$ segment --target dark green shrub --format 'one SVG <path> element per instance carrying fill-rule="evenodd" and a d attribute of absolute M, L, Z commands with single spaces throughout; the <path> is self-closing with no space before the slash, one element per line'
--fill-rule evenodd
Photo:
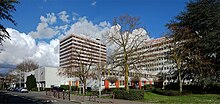
<path fill-rule="evenodd" d="M 220 94 L 220 84 L 212 84 L 210 85 L 209 85 L 204 89 L 206 93 L 219 94 Z"/>
<path fill-rule="evenodd" d="M 152 92 L 157 94 L 169 96 L 176 96 L 187 95 L 191 94 L 191 92 L 185 91 L 184 90 L 181 94 L 179 91 L 169 90 L 168 90 L 154 89 Z"/>
<path fill-rule="evenodd" d="M 145 84 L 147 85 L 144 85 L 144 90 L 154 90 L 155 89 L 154 85 L 150 84 L 152 85 L 148 84 Z"/>
<path fill-rule="evenodd" d="M 38 88 L 36 87 L 34 88 L 32 88 L 31 91 L 38 91 Z"/>
<path fill-rule="evenodd" d="M 201 94 L 203 91 L 203 87 L 202 86 L 194 85 L 183 85 L 183 90 L 193 92 L 191 93 L 197 94 Z"/>
<path fill-rule="evenodd" d="M 183 91 L 186 91 L 191 92 L 195 94 L 200 94 L 204 92 L 204 90 L 202 86 L 196 85 L 183 85 L 182 87 Z M 167 90 L 174 90 L 179 91 L 179 84 L 177 83 L 172 83 L 168 85 L 167 85 L 164 87 L 166 91 Z"/>
<path fill-rule="evenodd" d="M 163 88 L 166 90 L 179 90 L 179 83 L 171 83 L 167 85 Z"/>
<path fill-rule="evenodd" d="M 117 89 L 116 89 L 112 92 L 114 92 L 115 96 L 116 99 L 120 99 L 133 100 L 139 100 L 144 99 L 144 90 L 134 89 L 130 89 L 129 92 L 126 92 L 125 90 Z"/>
<path fill-rule="evenodd" d="M 87 92 L 91 92 L 92 88 L 91 90 L 91 87 L 87 87 Z"/>
<path fill-rule="evenodd" d="M 126 90 L 123 88 L 106 88 L 108 89 L 104 89 L 102 92 L 103 94 L 107 94 L 111 93 L 115 90 L 121 89 L 119 90 Z"/>
<path fill-rule="evenodd" d="M 125 99 L 125 96 L 127 93 L 125 90 L 115 89 L 113 91 L 114 94 L 116 99 Z"/>
<path fill-rule="evenodd" d="M 144 90 L 134 89 L 130 89 L 128 94 L 126 91 L 125 98 L 127 100 L 140 100 L 144 99 Z"/>
<path fill-rule="evenodd" d="M 78 90 L 78 86 L 71 86 L 71 90 L 73 91 L 77 91 Z"/>
<path fill-rule="evenodd" d="M 69 85 L 60 85 L 60 88 L 63 88 L 65 90 L 69 90 Z"/>

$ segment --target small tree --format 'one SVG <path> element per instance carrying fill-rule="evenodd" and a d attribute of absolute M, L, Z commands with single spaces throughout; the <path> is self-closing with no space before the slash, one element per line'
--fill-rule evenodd
<path fill-rule="evenodd" d="M 37 87 L 36 80 L 35 76 L 31 74 L 30 76 L 27 76 L 27 82 L 26 80 L 27 89 L 30 90 Z"/>

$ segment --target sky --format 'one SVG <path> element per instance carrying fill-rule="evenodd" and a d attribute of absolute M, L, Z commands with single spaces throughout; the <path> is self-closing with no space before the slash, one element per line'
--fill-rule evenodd
<path fill-rule="evenodd" d="M 6 27 L 11 36 L 11 40 L 6 40 L 0 48 L 4 50 L 0 54 L 0 71 L 5 70 L 5 67 L 10 67 L 17 64 L 21 62 L 26 58 L 30 58 L 35 60 L 42 66 L 52 66 L 56 67 L 59 66 L 59 49 L 58 45 L 59 43 L 59 39 L 61 39 L 65 36 L 72 33 L 88 35 L 92 38 L 101 38 L 101 34 L 111 28 L 113 18 L 126 14 L 133 16 L 139 17 L 141 22 L 141 26 L 143 26 L 151 38 L 157 38 L 161 37 L 165 34 L 167 30 L 165 26 L 171 20 L 182 11 L 183 11 L 188 0 L 19 0 L 20 4 L 16 4 L 16 11 L 12 13 L 13 17 L 17 24 L 16 27 L 8 21 L 0 21 L 2 25 Z"/>

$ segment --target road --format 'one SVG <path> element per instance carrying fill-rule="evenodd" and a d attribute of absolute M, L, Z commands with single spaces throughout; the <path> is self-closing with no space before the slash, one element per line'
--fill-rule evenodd
<path fill-rule="evenodd" d="M 60 104 L 75 104 L 72 102 L 68 102 L 70 101 L 56 99 L 49 96 L 47 96 L 43 93 L 33 92 L 26 93 L 12 92 L 4 91 L 0 91 L 0 104 L 22 104 L 26 103 L 31 104 L 57 104 L 55 103 Z"/>

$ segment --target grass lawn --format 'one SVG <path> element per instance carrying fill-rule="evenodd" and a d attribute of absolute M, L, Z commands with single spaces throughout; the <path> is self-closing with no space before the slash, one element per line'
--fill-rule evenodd
<path fill-rule="evenodd" d="M 146 92 L 144 96 L 144 100 L 142 100 L 142 101 L 150 103 L 165 103 L 172 104 L 170 103 L 175 104 L 184 104 L 182 103 L 191 104 L 220 104 L 220 95 L 214 94 L 195 94 L 184 96 L 167 96 L 155 94 L 150 92 Z"/>

